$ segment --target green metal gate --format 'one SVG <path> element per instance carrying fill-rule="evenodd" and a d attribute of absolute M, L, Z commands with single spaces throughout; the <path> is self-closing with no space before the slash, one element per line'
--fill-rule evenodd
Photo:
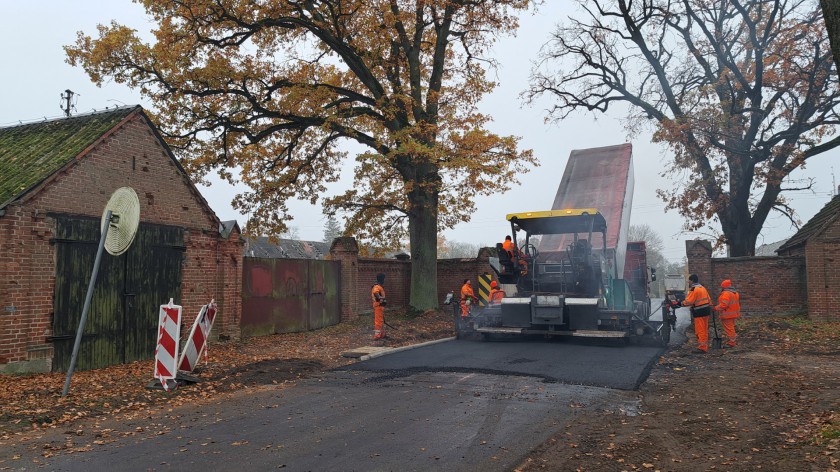
<path fill-rule="evenodd" d="M 133 244 L 125 254 L 115 257 L 104 252 L 77 361 L 77 370 L 86 370 L 139 360 L 153 358 L 156 341 L 159 306 L 172 298 L 181 301 L 181 266 L 184 255 L 183 228 L 157 225 L 141 224 Z M 56 256 L 56 274 L 53 328 L 54 357 L 52 366 L 54 371 L 67 371 L 98 244 L 100 231 L 98 219 L 53 214 L 56 220 L 55 252 Z"/>

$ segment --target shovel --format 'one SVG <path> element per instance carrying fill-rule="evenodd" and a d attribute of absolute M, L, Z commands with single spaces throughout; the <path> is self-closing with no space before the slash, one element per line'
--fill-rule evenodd
<path fill-rule="evenodd" d="M 719 335 L 716 324 L 716 316 L 715 311 L 712 311 L 712 319 L 713 323 L 714 335 L 712 346 L 716 349 L 722 349 L 722 339 Z"/>

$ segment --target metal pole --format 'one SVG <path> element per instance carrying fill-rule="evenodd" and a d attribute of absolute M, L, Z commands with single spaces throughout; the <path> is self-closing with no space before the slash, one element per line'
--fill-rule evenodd
<path fill-rule="evenodd" d="M 102 233 L 99 244 L 85 300 L 81 317 L 77 331 L 69 367 L 61 396 L 65 398 L 68 392 L 72 377 L 76 364 L 81 341 L 83 334 L 93 294 L 95 283 L 97 277 L 106 238 L 110 225 L 112 214 L 112 210 L 107 210 L 104 220 L 105 222 L 102 229 Z"/>

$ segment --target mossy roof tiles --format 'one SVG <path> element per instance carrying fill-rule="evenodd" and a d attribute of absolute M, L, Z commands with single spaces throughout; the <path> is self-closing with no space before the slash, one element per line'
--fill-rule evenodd
<path fill-rule="evenodd" d="M 0 210 L 27 192 L 54 173 L 61 169 L 129 115 L 140 106 L 118 108 L 113 110 L 10 127 L 0 128 Z"/>

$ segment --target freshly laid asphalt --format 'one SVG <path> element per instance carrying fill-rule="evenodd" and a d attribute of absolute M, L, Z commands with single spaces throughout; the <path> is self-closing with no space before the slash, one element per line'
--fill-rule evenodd
<path fill-rule="evenodd" d="M 596 341 L 579 339 L 571 340 L 505 338 L 497 340 L 485 341 L 461 340 L 432 345 L 379 357 L 342 368 L 351 371 L 379 372 L 386 376 L 404 376 L 417 372 L 453 372 L 536 377 L 545 381 L 628 390 L 635 390 L 646 377 L 647 370 L 662 348 L 658 346 L 628 346 L 617 340 Z"/>
<path fill-rule="evenodd" d="M 663 349 L 655 346 L 627 346 L 612 342 L 580 342 L 576 340 L 506 339 L 491 342 L 458 340 L 436 343 L 360 362 L 299 383 L 291 388 L 266 390 L 230 397 L 223 401 L 122 424 L 128 432 L 151 422 L 164 423 L 171 429 L 168 433 L 121 438 L 87 452 L 39 459 L 38 467 L 47 470 L 287 470 L 335 471 L 403 470 L 492 471 L 512 470 L 535 447 L 559 431 L 584 410 L 636 415 L 641 404 L 635 391 Z"/>

